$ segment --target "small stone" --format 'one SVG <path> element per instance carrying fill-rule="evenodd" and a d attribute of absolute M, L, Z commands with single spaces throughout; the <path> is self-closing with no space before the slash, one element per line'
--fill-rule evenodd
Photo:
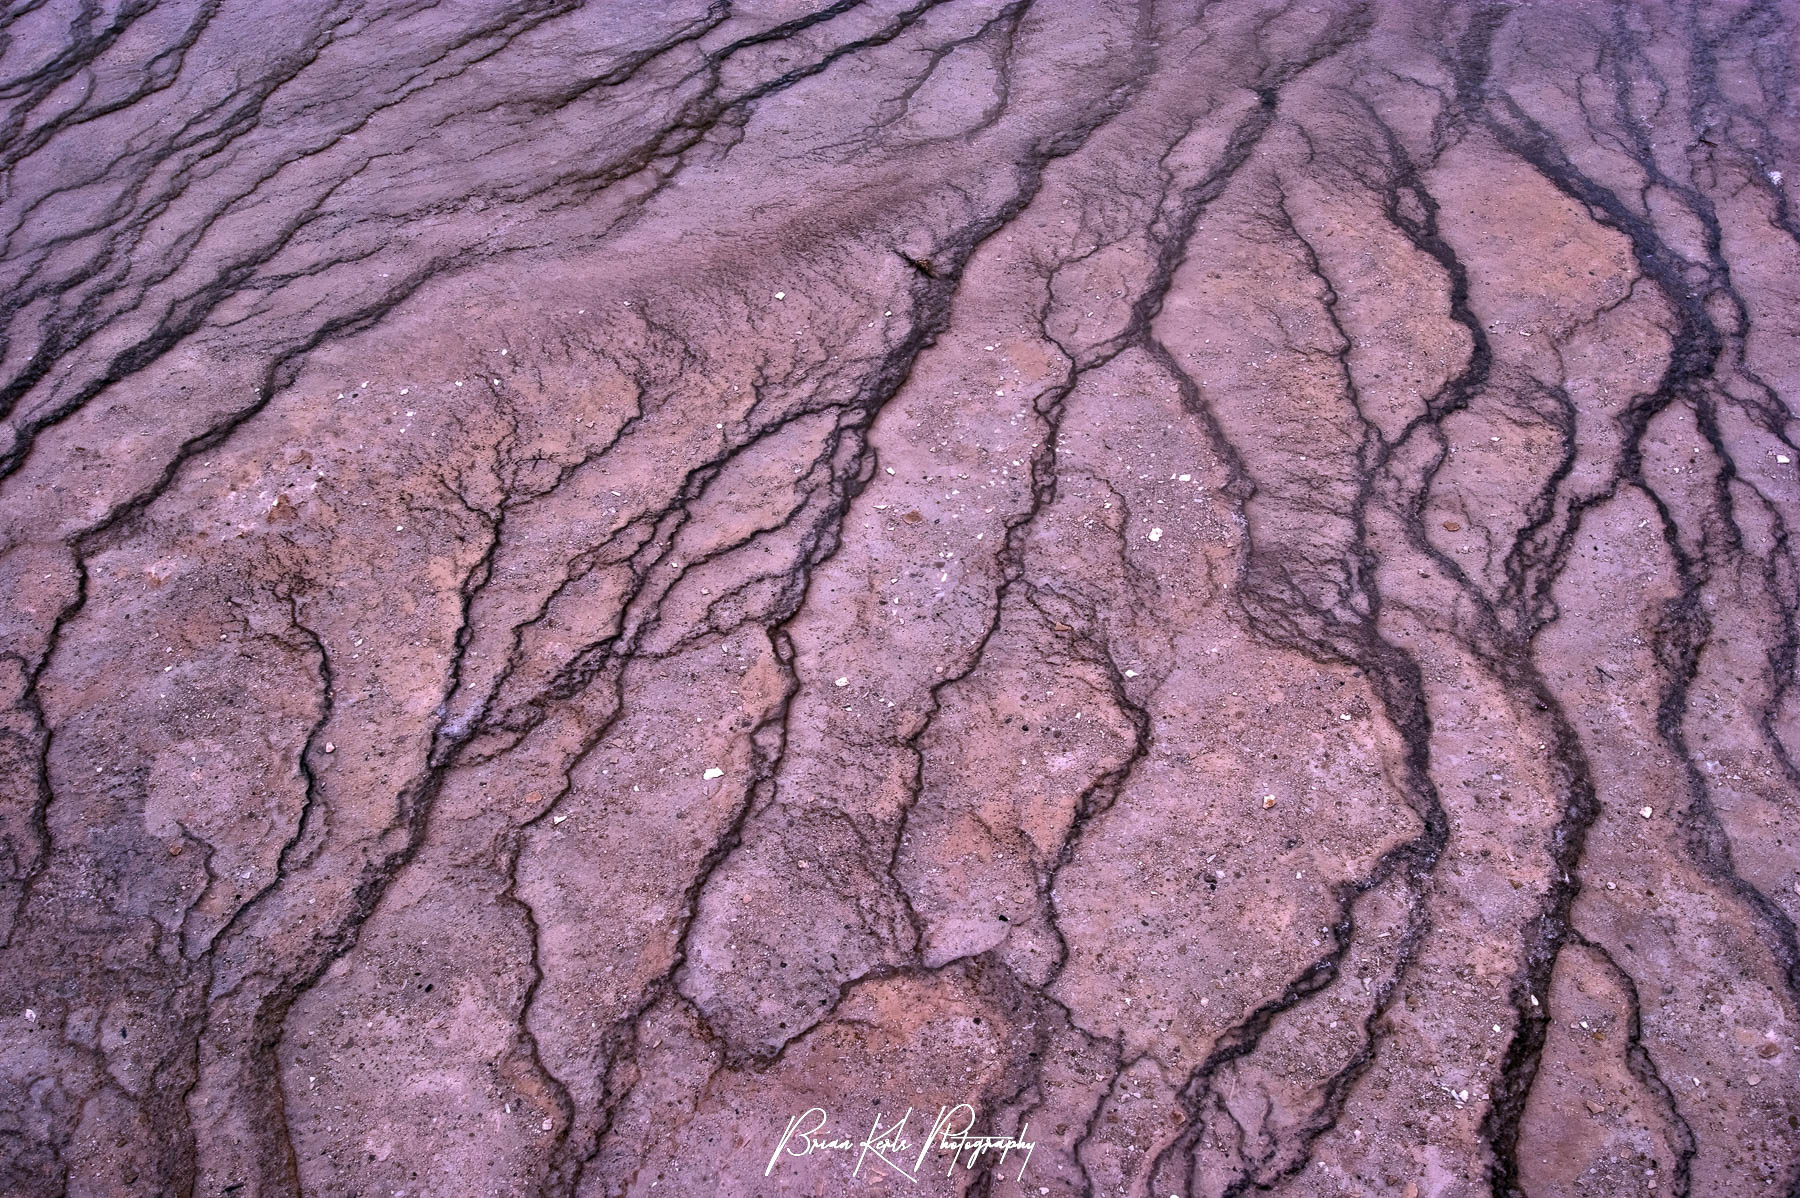
<path fill-rule="evenodd" d="M 849 681 L 848 677 L 840 677 L 835 680 L 835 685 L 839 687 L 844 687 L 848 685 Z"/>
<path fill-rule="evenodd" d="M 24 1018 L 29 1022 L 35 1022 L 38 1016 L 35 1010 L 27 1008 L 24 1012 Z"/>
<path fill-rule="evenodd" d="M 1596 1115 L 1602 1114 L 1605 1109 L 1602 1104 L 1597 1103 L 1590 1100 L 1585 1103 L 1591 1114 Z"/>
<path fill-rule="evenodd" d="M 1161 528 L 1152 528 L 1148 535 L 1148 539 L 1152 542 L 1159 542 L 1162 535 Z"/>
<path fill-rule="evenodd" d="M 1761 1080 L 1760 1075 L 1752 1074 L 1747 1077 L 1746 1081 L 1749 1086 L 1754 1087 L 1759 1085 Z"/>
<path fill-rule="evenodd" d="M 1191 474 L 1180 474 L 1178 477 L 1178 481 L 1185 482 L 1191 481 Z"/>
<path fill-rule="evenodd" d="M 1776 459 L 1779 464 L 1789 464 L 1791 459 L 1788 455 L 1778 454 Z"/>
<path fill-rule="evenodd" d="M 916 525 L 923 522 L 924 518 L 921 512 L 914 510 L 904 514 L 902 518 L 904 522 L 910 525 Z"/>
<path fill-rule="evenodd" d="M 1442 526 L 1446 531 L 1455 532 L 1461 531 L 1462 526 L 1457 521 L 1444 521 Z"/>
<path fill-rule="evenodd" d="M 559 825 L 568 818 L 566 815 L 557 815 L 552 817 L 553 825 Z"/>
<path fill-rule="evenodd" d="M 711 780 L 723 776 L 724 771 L 717 767 L 710 767 L 703 772 L 703 780 Z"/>
<path fill-rule="evenodd" d="M 1653 808 L 1647 806 L 1641 807 L 1639 813 L 1641 817 L 1647 820 L 1653 817 Z"/>
<path fill-rule="evenodd" d="M 776 300 L 785 300 L 785 291 L 779 291 L 773 294 Z"/>
<path fill-rule="evenodd" d="M 1758 1056 L 1764 1059 L 1772 1058 L 1779 1054 L 1780 1050 L 1778 1044 L 1768 1043 L 1764 1043 L 1758 1050 Z"/>
<path fill-rule="evenodd" d="M 335 753 L 335 745 L 333 742 L 327 741 L 324 747 L 325 753 L 330 754 Z"/>
<path fill-rule="evenodd" d="M 1276 797 L 1272 795 L 1265 795 L 1262 801 L 1264 810 L 1273 808 L 1276 804 Z"/>

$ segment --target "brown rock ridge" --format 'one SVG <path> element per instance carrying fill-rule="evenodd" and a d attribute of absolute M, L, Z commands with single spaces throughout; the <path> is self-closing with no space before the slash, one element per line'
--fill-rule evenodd
<path fill-rule="evenodd" d="M 1525 1195 L 1800 1195 L 1800 771 L 1796 771 L 1800 344 L 1799 5 L 1758 0 L 1531 3 L 1320 0 L 725 0 L 275 4 L 265 0 L 14 0 L 0 32 L 0 1192 L 10 1195 Z M 967 1103 L 977 1131 L 1033 1141 L 1006 1157 L 911 1160 L 939 1108 Z M 852 1149 L 780 1150 L 784 1128 L 815 1107 Z M 898 1165 L 858 1158 L 862 1139 L 912 1108 Z"/>

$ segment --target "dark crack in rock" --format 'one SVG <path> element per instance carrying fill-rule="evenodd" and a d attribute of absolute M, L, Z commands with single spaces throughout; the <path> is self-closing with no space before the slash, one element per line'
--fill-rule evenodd
<path fill-rule="evenodd" d="M 5 1195 L 1407 1195 L 1800 1195 L 1800 543 L 1799 4 L 1772 0 L 709 0 L 581 4 L 568 0 L 11 0 L 0 14 L 0 1183 Z M 1030 1155 L 911 1161 L 937 1110 L 961 1104 L 977 1129 L 1031 1140 Z M 849 1147 L 798 1155 L 783 1129 L 817 1107 Z M 868 1160 L 861 1142 L 911 1109 L 910 1151 Z"/>

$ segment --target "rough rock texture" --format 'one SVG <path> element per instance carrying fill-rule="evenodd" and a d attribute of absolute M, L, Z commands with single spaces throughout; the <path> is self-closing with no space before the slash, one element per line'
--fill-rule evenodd
<path fill-rule="evenodd" d="M 0 17 L 0 937 L 0 1193 L 193 1194 L 1800 1195 L 1800 745 L 1799 211 L 1800 5 L 1748 0 L 1664 4 L 1089 0 L 457 0 L 12 0 Z M 772 1157 L 788 1120 L 818 1106 L 843 1138 L 956 1103 L 1036 1144 L 1027 1163 L 900 1172 L 838 1150 Z"/>

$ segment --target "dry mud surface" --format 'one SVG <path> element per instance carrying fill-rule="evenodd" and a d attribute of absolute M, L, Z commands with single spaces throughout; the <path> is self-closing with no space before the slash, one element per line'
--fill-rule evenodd
<path fill-rule="evenodd" d="M 8 1195 L 1534 1195 L 1800 1194 L 1797 396 L 1800 392 L 1800 4 L 1081 0 L 539 1 L 12 0 L 0 18 L 0 1191 Z M 975 1130 L 1032 1142 L 1000 1162 L 924 1142 L 939 1109 L 963 1104 Z M 907 1149 L 864 1158 L 861 1142 L 911 1109 Z"/>

